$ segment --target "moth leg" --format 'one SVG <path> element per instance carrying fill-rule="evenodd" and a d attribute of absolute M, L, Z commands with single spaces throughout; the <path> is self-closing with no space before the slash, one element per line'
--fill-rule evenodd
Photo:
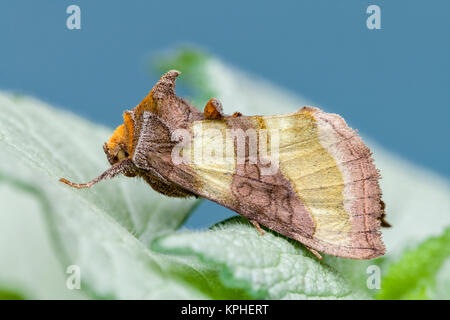
<path fill-rule="evenodd" d="M 305 246 L 305 248 L 306 248 L 314 255 L 320 260 L 322 260 L 322 257 L 319 252 L 314 249 L 313 249 L 309 247 Z"/>
<path fill-rule="evenodd" d="M 206 120 L 216 120 L 220 119 L 224 117 L 222 105 L 219 100 L 215 98 L 211 98 L 205 106 L 204 109 L 204 116 Z"/>
<path fill-rule="evenodd" d="M 265 231 L 260 227 L 259 223 L 255 220 L 250 220 L 251 222 L 255 227 L 260 234 L 260 235 L 264 235 L 265 233 Z"/>

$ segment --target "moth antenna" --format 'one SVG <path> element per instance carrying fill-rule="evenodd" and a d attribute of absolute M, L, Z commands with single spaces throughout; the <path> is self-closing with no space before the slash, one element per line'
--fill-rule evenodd
<path fill-rule="evenodd" d="M 177 77 L 181 74 L 181 72 L 176 70 L 170 70 L 161 77 L 152 90 L 153 92 L 153 96 L 156 98 L 164 98 L 164 97 L 169 95 L 174 94 L 175 88 L 175 81 Z"/>
<path fill-rule="evenodd" d="M 64 178 L 59 179 L 59 181 L 77 189 L 85 188 L 89 188 L 100 181 L 104 179 L 110 179 L 114 177 L 119 174 L 122 174 L 125 170 L 129 168 L 131 164 L 131 159 L 126 159 L 122 161 L 113 165 L 96 178 L 86 183 L 80 184 L 72 182 Z"/>

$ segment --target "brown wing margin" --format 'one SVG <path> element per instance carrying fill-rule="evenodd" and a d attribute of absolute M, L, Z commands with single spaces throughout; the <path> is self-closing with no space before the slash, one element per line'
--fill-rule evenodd
<path fill-rule="evenodd" d="M 344 190 L 343 189 L 344 206 L 349 215 L 351 245 L 338 248 L 330 254 L 360 259 L 369 259 L 384 255 L 385 249 L 380 230 L 381 220 L 384 215 L 384 207 L 381 198 L 382 194 L 379 184 L 380 175 L 373 162 L 372 153 L 355 131 L 348 127 L 344 119 L 338 115 L 324 112 L 318 109 L 312 109 L 313 114 L 318 124 L 319 136 L 323 145 L 334 158 L 343 176 Z"/>

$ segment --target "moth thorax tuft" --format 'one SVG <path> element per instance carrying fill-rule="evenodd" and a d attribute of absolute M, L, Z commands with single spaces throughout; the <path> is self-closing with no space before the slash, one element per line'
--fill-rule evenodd
<path fill-rule="evenodd" d="M 124 124 L 118 126 L 115 130 L 113 134 L 110 138 L 107 143 L 107 146 L 110 151 L 112 151 L 117 148 L 120 144 L 126 144 L 127 137 L 126 136 L 126 132 Z"/>

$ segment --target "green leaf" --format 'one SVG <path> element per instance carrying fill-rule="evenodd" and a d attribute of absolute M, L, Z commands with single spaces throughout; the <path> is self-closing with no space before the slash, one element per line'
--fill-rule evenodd
<path fill-rule="evenodd" d="M 254 227 L 242 218 L 233 218 L 218 225 L 207 231 L 200 232 L 186 231 L 168 235 L 156 239 L 152 246 L 153 249 L 161 252 L 184 255 L 196 255 L 203 261 L 215 265 L 221 266 L 221 279 L 227 287 L 245 289 L 253 298 L 280 299 L 361 299 L 368 298 L 368 296 L 354 289 L 329 266 L 321 262 L 298 243 L 285 238 L 267 230 L 265 235 L 261 236 Z"/>
<path fill-rule="evenodd" d="M 445 299 L 450 300 L 450 258 L 447 257 L 436 274 L 435 277 L 435 288 L 430 288 L 429 295 L 429 299 Z"/>
<path fill-rule="evenodd" d="M 78 265 L 81 271 L 81 291 L 91 297 L 128 299 L 133 298 L 183 299 L 240 297 L 245 298 L 245 294 L 235 290 L 225 290 L 217 279 L 217 270 L 192 260 L 175 258 L 155 253 L 147 248 L 153 237 L 175 230 L 185 219 L 197 202 L 193 200 L 172 199 L 157 194 L 141 181 L 123 177 L 110 181 L 105 181 L 88 190 L 77 190 L 60 183 L 57 179 L 64 177 L 77 181 L 87 181 L 109 167 L 102 150 L 102 145 L 112 131 L 92 124 L 71 114 L 54 109 L 34 99 L 1 94 L 0 99 L 0 186 L 7 191 L 0 193 L 0 202 L 4 205 L 2 213 L 3 227 L 21 236 L 9 239 L 1 238 L 11 247 L 10 251 L 2 250 L 0 254 L 10 258 L 0 270 L 0 280 L 12 279 L 8 286 L 23 289 L 26 296 L 32 298 L 73 297 L 66 287 L 66 268 L 70 265 Z M 43 274 L 47 266 L 51 267 L 45 276 L 33 278 L 35 267 Z M 12 216 L 21 217 L 20 223 L 9 223 Z M 42 246 L 44 240 L 49 241 L 52 245 Z M 12 275 L 14 269 L 23 269 Z M 48 256 L 50 264 L 43 259 Z M 32 241 L 43 238 L 36 244 Z"/>
<path fill-rule="evenodd" d="M 40 201 L 33 195 L 6 182 L 4 176 L 0 174 L 0 287 L 6 292 L 16 292 L 25 298 L 46 299 L 81 299 L 86 297 L 78 290 L 68 290 L 66 286 L 66 275 L 56 254 L 50 239 L 46 222 L 40 213 L 42 206 Z"/>
<path fill-rule="evenodd" d="M 364 291 L 371 296 L 376 296 L 377 290 L 367 288 L 366 284 L 368 267 L 375 265 L 380 266 L 382 274 L 386 273 L 390 264 L 399 259 L 405 249 L 412 247 L 431 237 L 439 235 L 450 225 L 450 185 L 449 181 L 424 168 L 419 167 L 384 149 L 365 136 L 364 140 L 374 153 L 375 162 L 382 175 L 381 185 L 386 206 L 387 219 L 394 227 L 383 230 L 383 236 L 387 249 L 386 255 L 382 258 L 369 261 L 363 261 L 324 256 L 324 263 L 333 267 L 336 272 L 356 289 Z M 227 64 L 213 56 L 197 52 L 196 58 L 180 59 L 186 52 L 188 56 L 195 55 L 196 50 L 182 48 L 178 51 L 174 51 L 171 56 L 166 55 L 164 67 L 171 68 L 179 67 L 182 72 L 180 82 L 196 91 L 203 100 L 201 106 L 213 95 L 222 102 L 225 112 L 229 114 L 239 111 L 246 115 L 269 115 L 293 112 L 306 105 L 318 106 L 326 110 L 320 103 L 309 101 L 305 98 L 287 91 L 254 75 L 250 75 Z M 444 280 L 450 278 L 450 268 L 442 268 L 438 276 Z M 195 69 L 195 75 L 201 79 L 193 80 L 191 75 Z M 340 113 L 339 110 L 327 110 L 334 112 Z M 349 124 L 357 128 L 358 124 Z"/>
<path fill-rule="evenodd" d="M 0 300 L 24 300 L 25 298 L 21 294 L 14 291 L 0 289 Z"/>
<path fill-rule="evenodd" d="M 442 267 L 446 267 L 444 263 L 450 261 L 450 227 L 441 236 L 428 239 L 413 250 L 406 251 L 399 260 L 389 266 L 387 275 L 383 278 L 383 284 L 382 289 L 378 296 L 379 299 L 427 299 L 431 297 L 433 291 L 438 284 L 437 279 L 437 275 Z M 449 299 L 450 295 L 447 287 L 447 295 L 438 297 L 434 294 L 434 298 Z"/>
<path fill-rule="evenodd" d="M 209 231 L 173 233 L 183 222 L 198 202 L 194 200 L 170 199 L 157 194 L 140 181 L 123 177 L 103 182 L 88 190 L 74 190 L 58 182 L 60 177 L 82 182 L 92 179 L 109 166 L 100 147 L 113 131 L 92 124 L 68 113 L 59 111 L 33 99 L 0 94 L 0 262 L 0 286 L 7 293 L 19 292 L 25 298 L 216 298 L 365 298 L 377 294 L 366 287 L 367 267 L 373 264 L 380 266 L 384 274 L 388 273 L 405 250 L 433 236 L 440 235 L 450 224 L 450 189 L 448 181 L 391 154 L 369 141 L 375 151 L 375 159 L 383 177 L 382 184 L 389 220 L 394 227 L 383 232 L 388 251 L 384 258 L 371 261 L 357 261 L 326 256 L 321 263 L 299 244 L 273 233 L 261 237 L 248 223 L 229 221 Z M 317 105 L 224 64 L 214 57 L 192 50 L 180 52 L 175 60 L 167 56 L 162 68 L 179 68 L 184 72 L 181 78 L 193 87 L 201 108 L 212 95 L 223 101 L 226 113 L 240 111 L 246 114 L 270 114 L 291 112 L 306 104 Z M 442 258 L 439 266 L 425 274 L 414 272 L 408 296 L 436 298 L 447 297 L 450 278 L 450 261 Z M 66 288 L 66 267 L 75 264 L 81 267 L 81 292 Z M 168 255 L 155 252 L 148 248 L 156 236 L 154 247 L 160 251 L 180 254 Z M 389 290 L 399 279 L 382 282 L 383 290 Z M 402 269 L 414 263 L 415 259 L 406 259 Z"/>

